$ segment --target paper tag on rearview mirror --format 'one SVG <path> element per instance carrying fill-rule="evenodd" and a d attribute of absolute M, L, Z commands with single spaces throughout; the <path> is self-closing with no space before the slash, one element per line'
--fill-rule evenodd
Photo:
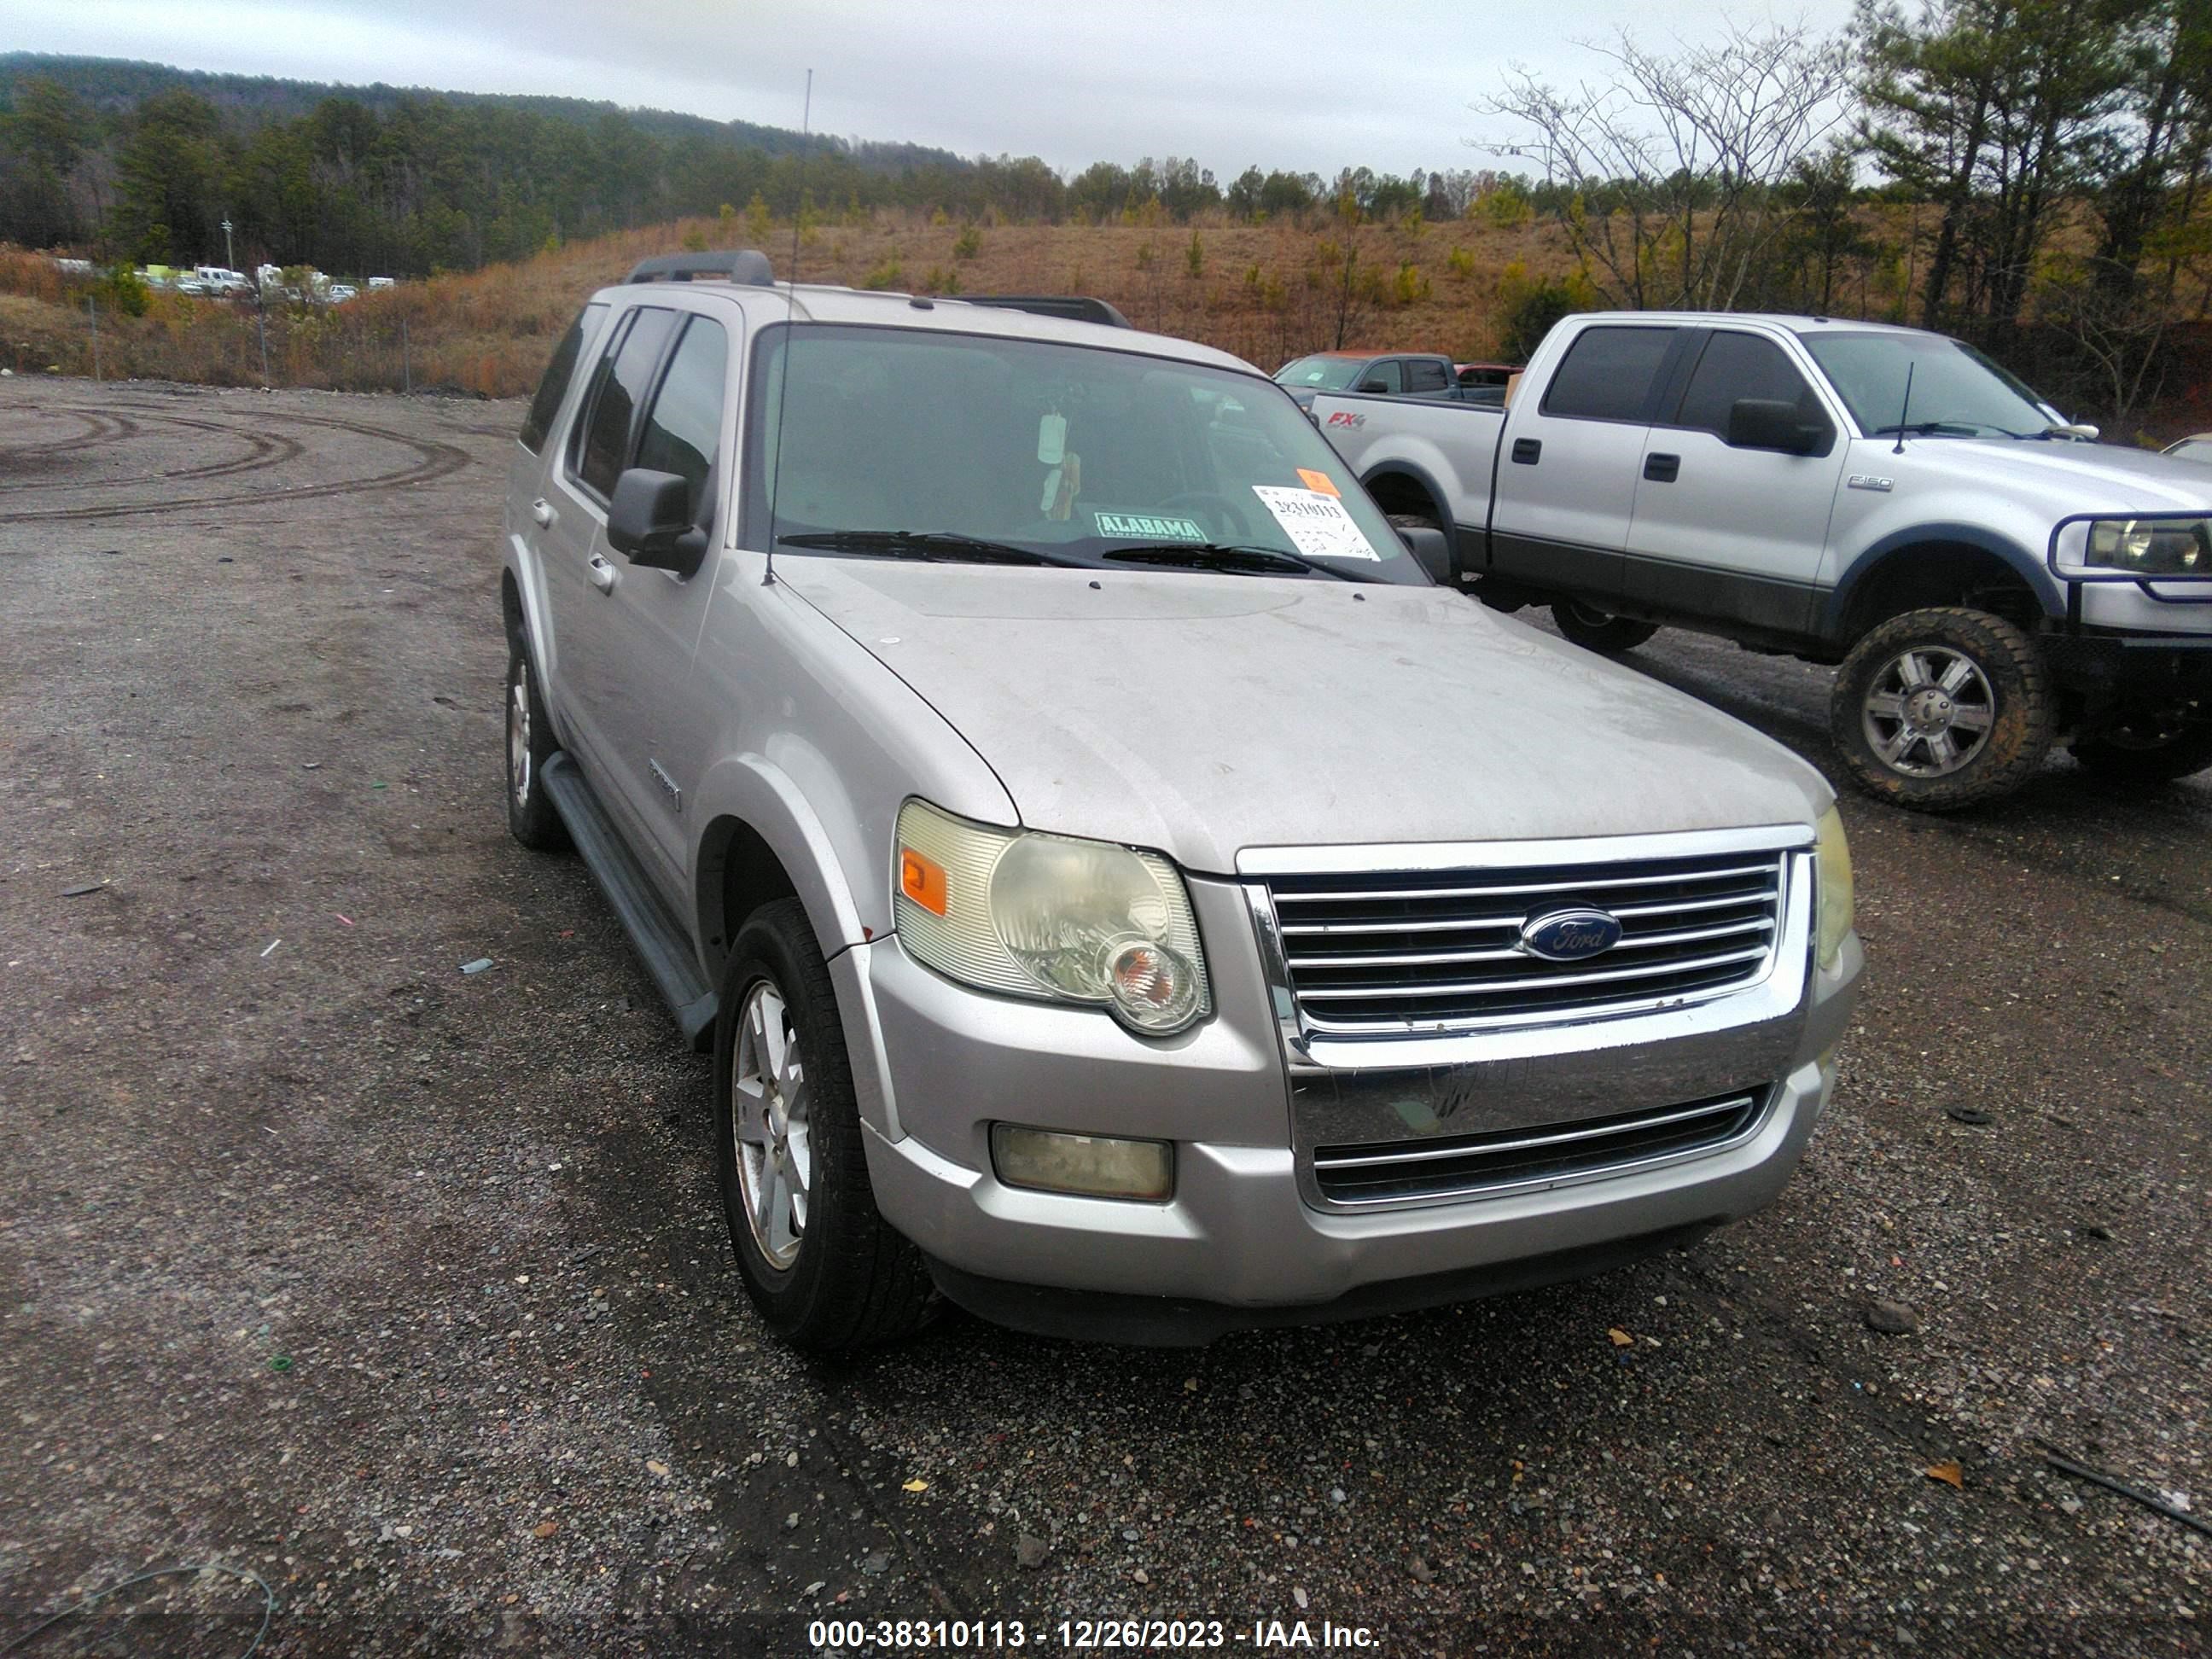
<path fill-rule="evenodd" d="M 1049 465 L 1058 465 L 1064 459 L 1066 423 L 1065 417 L 1056 413 L 1049 413 L 1042 417 L 1039 424 L 1036 458 L 1039 462 Z"/>

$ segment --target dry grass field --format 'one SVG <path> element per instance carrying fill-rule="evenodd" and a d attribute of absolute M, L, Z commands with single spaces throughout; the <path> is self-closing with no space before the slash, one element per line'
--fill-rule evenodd
<path fill-rule="evenodd" d="M 1112 301 L 1139 326 L 1200 339 L 1270 368 L 1302 351 L 1337 343 L 1380 343 L 1481 357 L 1498 349 L 1501 315 L 1518 284 L 1570 275 L 1574 264 L 1556 227 L 1502 228 L 1475 222 L 1310 226 L 1243 223 L 974 226 L 879 212 L 850 220 L 824 219 L 801 230 L 797 263 L 802 280 L 929 293 L 1081 292 Z M 564 246 L 526 262 L 404 284 L 322 313 L 270 311 L 264 318 L 270 384 L 361 390 L 431 384 L 494 397 L 526 392 L 583 295 L 620 276 L 636 259 L 686 246 L 764 246 L 782 277 L 793 265 L 790 221 L 760 226 L 738 216 L 686 221 Z M 260 342 L 252 307 L 155 293 L 143 318 L 100 316 L 100 374 L 240 385 L 261 384 Z M 0 362 L 19 372 L 94 373 L 92 332 L 82 289 L 69 292 L 44 256 L 0 252 Z M 1352 254 L 1350 305 L 1343 303 L 1346 257 Z M 408 337 L 404 369 L 398 331 L 404 318 Z"/>
<path fill-rule="evenodd" d="M 1407 219 L 1348 227 L 1330 215 L 1256 225 L 1212 214 L 1195 222 L 1006 223 L 878 210 L 812 220 L 799 228 L 796 264 L 801 280 L 921 293 L 1082 292 L 1113 301 L 1139 326 L 1212 343 L 1271 370 L 1293 356 L 1338 344 L 1448 352 L 1463 360 L 1506 353 L 1508 318 L 1535 285 L 1565 282 L 1585 307 L 1605 302 L 1585 280 L 1558 223 Z M 415 388 L 496 398 L 527 393 L 580 301 L 644 258 L 686 247 L 762 246 L 782 278 L 793 268 L 793 223 L 728 211 L 550 247 L 529 260 L 405 283 L 334 307 L 272 307 L 153 292 L 136 318 L 98 300 L 97 360 L 86 283 L 64 278 L 47 255 L 0 248 L 0 365 L 17 373 L 366 392 Z M 1899 252 L 1916 239 L 1909 208 L 1863 209 L 1861 250 L 1841 265 L 1832 308 L 1838 315 L 1903 319 L 1915 267 Z M 2120 440 L 2154 445 L 2212 423 L 2212 330 L 2193 322 L 2172 332 L 2160 397 L 2107 429 Z M 2094 380 L 2071 397 L 2084 403 L 2095 396 Z M 2041 384 L 2037 363 L 2014 365 Z"/>

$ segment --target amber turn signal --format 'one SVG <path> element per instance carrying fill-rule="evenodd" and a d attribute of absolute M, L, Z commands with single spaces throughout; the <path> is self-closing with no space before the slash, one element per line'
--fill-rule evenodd
<path fill-rule="evenodd" d="M 901 848 L 901 890 L 909 899 L 939 917 L 945 915 L 947 908 L 946 874 L 941 865 L 910 848 Z"/>

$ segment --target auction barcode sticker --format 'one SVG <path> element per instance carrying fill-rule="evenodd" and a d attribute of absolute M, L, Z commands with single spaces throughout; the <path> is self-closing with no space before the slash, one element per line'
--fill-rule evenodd
<path fill-rule="evenodd" d="M 1308 557 L 1380 561 L 1381 557 L 1338 497 L 1298 488 L 1254 485 L 1253 490 L 1293 543 L 1297 551 Z"/>

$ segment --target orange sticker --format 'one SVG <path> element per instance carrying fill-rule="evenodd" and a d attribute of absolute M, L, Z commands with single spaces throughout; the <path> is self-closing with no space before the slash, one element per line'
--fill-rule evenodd
<path fill-rule="evenodd" d="M 1333 496 L 1340 496 L 1340 491 L 1329 476 L 1324 472 L 1298 468 L 1298 475 L 1308 489 Z"/>

